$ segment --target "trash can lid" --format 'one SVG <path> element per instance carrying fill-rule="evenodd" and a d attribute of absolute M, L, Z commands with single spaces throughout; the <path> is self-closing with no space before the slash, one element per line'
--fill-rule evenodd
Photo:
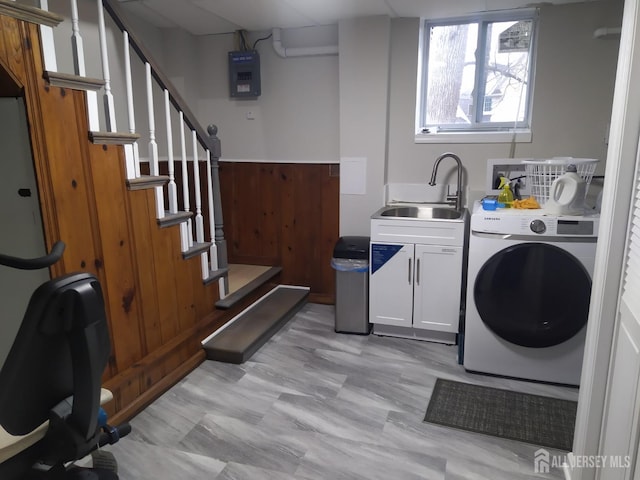
<path fill-rule="evenodd" d="M 339 238 L 334 248 L 333 255 L 334 258 L 363 259 L 369 259 L 369 247 L 370 237 L 366 236 L 345 236 Z"/>

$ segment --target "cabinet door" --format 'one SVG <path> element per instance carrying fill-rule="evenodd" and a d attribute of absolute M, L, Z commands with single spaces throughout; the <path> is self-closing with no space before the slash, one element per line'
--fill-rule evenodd
<path fill-rule="evenodd" d="M 369 290 L 370 302 L 370 322 L 374 323 L 407 327 L 411 327 L 412 323 L 413 295 L 414 244 L 394 244 L 379 242 L 371 242 L 371 261 Z"/>
<path fill-rule="evenodd" d="M 461 297 L 462 259 L 462 247 L 422 245 L 415 245 L 415 256 L 416 260 L 413 327 L 417 328 L 458 333 Z"/>

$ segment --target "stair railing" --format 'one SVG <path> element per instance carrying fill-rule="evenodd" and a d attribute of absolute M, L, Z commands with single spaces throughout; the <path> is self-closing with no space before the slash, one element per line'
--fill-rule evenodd
<path fill-rule="evenodd" d="M 87 89 L 87 103 L 89 128 L 96 143 L 118 143 L 117 120 L 126 117 L 129 142 L 124 141 L 126 175 L 130 185 L 142 185 L 148 178 L 155 191 L 156 217 L 160 225 L 180 224 L 181 249 L 185 257 L 201 255 L 202 277 L 205 282 L 218 280 L 221 299 L 228 293 L 226 242 L 224 237 L 218 167 L 220 155 L 220 143 L 215 126 L 210 126 L 206 133 L 187 104 L 153 59 L 150 53 L 138 39 L 114 0 L 95 0 L 98 18 L 87 20 L 96 22 L 99 38 L 103 85 L 103 106 L 99 105 L 96 92 Z M 122 56 L 123 85 L 126 114 L 116 112 L 116 94 L 110 70 L 108 31 L 105 11 L 113 24 L 121 32 L 123 49 Z M 80 30 L 80 16 L 78 10 L 78 0 L 70 0 L 71 45 L 73 54 L 73 74 L 86 78 L 84 43 Z M 148 139 L 148 160 L 141 159 L 141 145 L 137 140 L 136 119 L 145 109 L 136 109 L 135 98 L 145 99 L 148 130 L 143 133 Z M 41 32 L 46 70 L 57 71 L 60 62 L 56 62 L 56 52 L 51 28 L 43 26 Z M 135 77 L 130 56 L 131 49 L 144 66 L 144 80 Z M 156 128 L 156 110 L 164 112 L 165 122 L 163 133 Z M 162 108 L 156 108 L 153 91 L 158 88 L 162 93 Z M 174 153 L 174 135 L 177 126 L 180 141 L 178 159 Z M 164 135 L 162 146 L 166 146 L 166 157 L 161 159 L 158 151 L 160 134 Z M 101 108 L 103 113 L 106 133 L 99 134 Z M 39 0 L 41 10 L 49 10 L 49 0 Z M 191 145 L 188 159 L 186 130 L 190 135 Z M 144 87 L 143 95 L 135 92 L 140 86 Z M 206 168 L 206 175 L 201 175 L 201 167 Z M 203 194 L 206 198 L 203 212 Z M 54 12 L 64 16 L 66 12 Z M 175 178 L 179 171 L 181 179 Z M 163 181 L 153 180 L 164 177 Z"/>

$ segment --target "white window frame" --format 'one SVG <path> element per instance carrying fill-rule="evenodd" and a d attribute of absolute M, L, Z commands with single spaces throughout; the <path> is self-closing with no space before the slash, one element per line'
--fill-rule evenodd
<path fill-rule="evenodd" d="M 483 13 L 472 16 L 435 20 L 422 19 L 420 30 L 418 65 L 416 117 L 415 118 L 415 143 L 524 143 L 532 141 L 532 114 L 538 29 L 538 9 L 522 9 L 509 11 Z M 524 121 L 518 123 L 480 124 L 448 126 L 444 128 L 435 128 L 426 126 L 426 103 L 429 39 L 430 28 L 434 26 L 451 25 L 463 23 L 475 23 L 507 21 L 514 20 L 529 20 L 533 21 L 532 36 L 532 46 L 529 53 L 528 84 Z M 483 74 L 484 66 L 476 62 L 476 78 L 473 94 L 476 105 L 484 104 L 477 101 L 478 96 L 477 87 Z M 483 35 L 483 28 L 479 27 L 477 43 L 483 52 L 486 45 Z"/>

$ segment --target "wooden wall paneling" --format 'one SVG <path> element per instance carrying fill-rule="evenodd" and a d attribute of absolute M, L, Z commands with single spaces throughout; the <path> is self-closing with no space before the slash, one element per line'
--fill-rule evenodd
<path fill-rule="evenodd" d="M 156 283 L 155 261 L 151 246 L 152 242 L 151 238 L 154 230 L 158 228 L 155 222 L 155 207 L 150 212 L 149 203 L 153 202 L 153 188 L 128 192 L 131 215 L 131 222 L 137 271 L 139 293 L 141 309 L 142 325 L 145 331 L 145 338 L 144 353 L 146 354 L 162 346 L 162 337 L 160 328 L 158 300 L 158 289 Z"/>
<path fill-rule="evenodd" d="M 281 276 L 282 283 L 287 284 L 293 283 L 293 273 L 296 268 L 297 241 L 296 234 L 296 199 L 295 172 L 295 166 L 290 164 L 284 164 L 279 167 L 280 176 L 278 189 L 280 193 L 281 228 L 280 263 L 283 269 Z"/>
<path fill-rule="evenodd" d="M 146 390 L 141 387 L 144 385 L 143 376 L 143 369 L 136 369 L 136 375 L 118 384 L 117 388 L 112 389 L 107 382 L 104 386 L 114 393 L 115 403 L 115 408 L 117 411 L 127 408 L 127 406 L 135 402 L 138 397 Z"/>
<path fill-rule="evenodd" d="M 300 203 L 303 208 L 298 215 L 299 221 L 299 227 L 305 235 L 306 248 L 306 261 L 303 278 L 311 288 L 311 292 L 317 293 L 322 291 L 322 282 L 323 260 L 321 252 L 322 236 L 322 227 L 321 216 L 323 208 L 322 181 L 322 165 L 312 165 L 299 177 L 302 183 L 298 186 L 304 193 L 305 197 Z"/>
<path fill-rule="evenodd" d="M 156 223 L 155 218 L 156 213 L 154 199 L 154 189 L 141 190 L 128 192 L 128 201 L 131 213 L 130 222 L 133 237 L 135 257 L 135 266 L 140 303 L 141 327 L 144 331 L 143 361 L 149 355 L 161 348 L 163 343 L 160 325 L 160 315 L 158 298 L 159 294 L 158 290 L 154 250 L 152 246 L 152 237 L 159 228 Z M 154 384 L 162 379 L 166 374 L 165 366 L 161 363 L 151 365 L 147 367 L 140 367 L 142 361 L 124 371 L 129 373 L 133 368 L 138 369 L 142 372 L 139 379 L 141 391 L 146 391 Z M 126 408 L 127 403 L 120 408 Z"/>
<path fill-rule="evenodd" d="M 126 197 L 129 193 L 124 182 L 124 155 L 122 146 L 90 145 L 91 167 L 99 228 L 103 254 L 105 281 L 110 309 L 110 318 L 114 339 L 113 351 L 118 372 L 126 369 L 144 356 L 144 326 L 142 321 L 140 304 L 142 301 L 136 276 L 135 257 L 135 245 L 129 223 L 131 213 Z"/>
<path fill-rule="evenodd" d="M 2 16 L 0 19 L 1 32 L 4 39 L 7 65 L 13 73 L 23 84 L 26 83 L 25 56 L 24 47 L 30 43 L 31 39 L 24 38 L 24 34 L 29 30 L 22 28 L 22 21 L 8 17 Z"/>
<path fill-rule="evenodd" d="M 132 211 L 131 221 L 133 225 L 137 268 L 140 293 L 142 317 L 142 323 L 145 333 L 145 356 L 142 361 L 131 367 L 128 371 L 140 370 L 140 388 L 143 393 L 162 380 L 169 371 L 163 362 L 147 363 L 148 357 L 161 349 L 164 343 L 162 326 L 163 318 L 160 298 L 162 294 L 159 284 L 161 277 L 157 263 L 156 254 L 157 245 L 154 239 L 160 232 L 156 220 L 155 193 L 153 189 L 129 192 L 129 201 Z"/>
<path fill-rule="evenodd" d="M 171 227 L 173 243 L 171 254 L 176 267 L 174 278 L 174 289 L 176 290 L 179 301 L 178 308 L 178 329 L 181 332 L 194 325 L 200 318 L 199 313 L 196 307 L 196 296 L 194 286 L 194 278 L 202 285 L 201 277 L 201 273 L 193 268 L 191 261 L 183 259 L 181 250 L 179 226 Z"/>
<path fill-rule="evenodd" d="M 23 83 L 24 79 L 20 80 L 12 71 L 11 67 L 9 66 L 7 57 L 6 44 L 4 40 L 4 36 L 0 30 L 0 97 L 13 97 L 15 98 L 23 96 Z M 26 61 L 28 60 L 28 56 L 24 56 Z"/>
<path fill-rule="evenodd" d="M 303 169 L 298 168 L 295 173 L 296 201 L 296 239 L 298 246 L 296 260 L 297 270 L 293 273 L 297 284 L 308 285 L 315 294 L 321 286 L 314 282 L 314 272 L 321 268 L 318 256 L 318 240 L 321 234 L 320 229 L 322 225 L 319 218 L 322 207 L 321 185 L 319 179 L 319 173 L 316 164 Z"/>
<path fill-rule="evenodd" d="M 227 163 L 223 162 L 220 169 L 222 198 L 226 237 L 229 245 L 229 262 L 236 263 L 279 265 L 283 267 L 282 282 L 309 286 L 314 300 L 332 304 L 335 294 L 335 271 L 329 266 L 334 244 L 338 237 L 339 213 L 339 177 L 330 175 L 331 166 L 320 164 L 265 164 Z M 258 230 L 260 242 L 250 242 L 245 239 L 255 237 Z M 270 251 L 275 244 L 275 252 Z"/>
<path fill-rule="evenodd" d="M 238 174 L 244 181 L 235 183 L 234 202 L 234 210 L 232 214 L 235 216 L 234 222 L 233 243 L 234 253 L 238 253 L 240 256 L 246 252 L 254 252 L 260 257 L 260 237 L 261 217 L 258 203 L 260 199 L 262 188 L 259 177 L 259 165 L 246 163 L 234 165 Z"/>
<path fill-rule="evenodd" d="M 8 59 L 8 53 L 4 35 L 1 31 L 0 33 L 0 63 L 2 63 L 6 70 L 10 71 L 10 69 Z M 0 26 L 2 26 L 2 21 L 0 21 Z"/>
<path fill-rule="evenodd" d="M 94 250 L 95 256 L 87 261 L 91 266 L 102 287 L 105 304 L 105 312 L 109 320 L 111 317 L 111 307 L 112 303 L 109 300 L 110 293 L 106 287 L 106 279 L 104 269 L 104 259 L 101 242 L 97 208 L 94 195 L 91 195 L 87 200 L 87 204 L 90 214 L 89 218 L 91 222 L 89 226 L 84 225 L 80 228 L 88 228 L 93 232 Z M 73 97 L 75 109 L 76 132 L 87 132 L 88 130 L 86 97 L 84 92 L 78 91 L 67 91 Z M 82 156 L 84 167 L 84 181 L 87 186 L 88 193 L 93 192 L 93 181 L 90 160 L 89 143 L 86 141 L 78 143 L 82 152 Z M 103 374 L 104 378 L 110 378 L 116 371 L 115 359 L 112 351 L 107 368 Z M 109 321 L 109 331 L 112 347 L 114 342 L 112 323 Z"/>
<path fill-rule="evenodd" d="M 250 164 L 246 163 L 242 165 L 243 174 L 241 174 L 245 181 L 241 184 L 243 188 L 241 195 L 240 208 L 244 213 L 237 221 L 236 225 L 240 228 L 243 233 L 241 241 L 242 248 L 246 251 L 255 252 L 259 258 L 263 258 L 263 242 L 264 222 L 261 203 L 264 197 L 265 191 L 269 189 L 270 185 L 264 185 L 262 181 L 262 164 Z"/>
<path fill-rule="evenodd" d="M 94 261 L 99 256 L 95 250 L 97 240 L 91 227 L 93 211 L 91 207 L 93 195 L 92 186 L 87 184 L 88 175 L 85 169 L 87 161 L 80 143 L 86 142 L 86 138 L 80 138 L 78 133 L 68 126 L 75 124 L 75 102 L 71 92 L 56 86 L 42 92 L 40 106 L 43 123 L 46 127 L 43 132 L 46 145 L 45 159 L 39 159 L 49 165 L 45 172 L 50 176 L 51 196 L 42 200 L 48 204 L 53 203 L 52 207 L 56 212 L 57 228 L 60 240 L 64 241 L 67 246 L 63 257 L 65 272 L 86 271 L 97 274 Z"/>
<path fill-rule="evenodd" d="M 259 164 L 259 177 L 258 181 L 261 186 L 261 189 L 259 202 L 255 207 L 259 213 L 260 225 L 260 242 L 259 249 L 260 255 L 266 259 L 272 259 L 270 262 L 276 264 L 279 257 L 280 229 L 279 215 L 280 205 L 280 194 L 274 186 L 279 173 L 273 164 Z"/>
<path fill-rule="evenodd" d="M 208 285 L 204 285 L 200 276 L 197 282 L 198 286 L 197 292 L 201 292 L 198 296 L 198 301 L 196 304 L 196 310 L 198 314 L 197 321 L 199 321 L 213 310 L 215 309 L 215 303 L 220 299 L 219 292 L 218 281 Z M 201 270 L 198 262 L 192 262 L 196 264 L 194 267 L 201 275 Z M 198 279 L 198 274 L 193 277 Z"/>
<path fill-rule="evenodd" d="M 211 297 L 210 292 L 217 288 L 217 283 L 205 287 L 202 280 L 202 270 L 199 256 L 185 260 L 180 257 L 175 260 L 179 266 L 176 270 L 176 288 L 178 292 L 182 309 L 180 313 L 180 336 L 189 331 L 193 332 L 192 337 L 187 339 L 181 346 L 176 359 L 181 364 L 187 361 L 202 348 L 195 328 L 204 318 L 214 310 L 214 301 Z M 178 251 L 180 246 L 178 241 L 176 246 Z"/>
<path fill-rule="evenodd" d="M 217 288 L 217 282 L 206 287 L 203 283 L 202 276 L 201 257 L 197 256 L 186 260 L 182 260 L 184 269 L 188 272 L 190 280 L 188 283 L 190 284 L 193 297 L 193 308 L 194 320 L 191 326 L 201 319 L 215 308 L 214 301 L 211 300 L 210 292 Z"/>
<path fill-rule="evenodd" d="M 141 301 L 134 259 L 134 242 L 130 226 L 131 216 L 131 209 L 127 201 L 128 192 L 124 182 L 124 164 L 123 149 L 119 146 L 89 145 L 91 170 L 93 176 L 98 222 L 103 249 L 103 254 L 105 281 L 103 286 L 108 293 L 109 320 L 114 339 L 112 346 L 114 373 L 127 370 L 144 356 L 145 334 L 143 330 Z M 140 371 L 136 376 L 123 383 L 114 392 L 115 401 L 114 408 L 118 410 L 135 401 L 144 389 Z"/>
<path fill-rule="evenodd" d="M 175 233 L 172 228 L 160 229 L 157 225 L 151 236 L 151 243 L 146 247 L 153 251 L 155 270 L 155 279 L 158 296 L 159 323 L 163 344 L 175 336 L 178 331 L 178 313 L 176 304 L 177 300 L 175 288 L 174 272 L 175 270 L 174 261 L 174 257 L 171 251 L 172 244 L 169 236 Z M 154 214 L 148 221 L 153 221 L 155 224 L 155 200 L 153 195 L 147 196 L 149 212 Z"/>

